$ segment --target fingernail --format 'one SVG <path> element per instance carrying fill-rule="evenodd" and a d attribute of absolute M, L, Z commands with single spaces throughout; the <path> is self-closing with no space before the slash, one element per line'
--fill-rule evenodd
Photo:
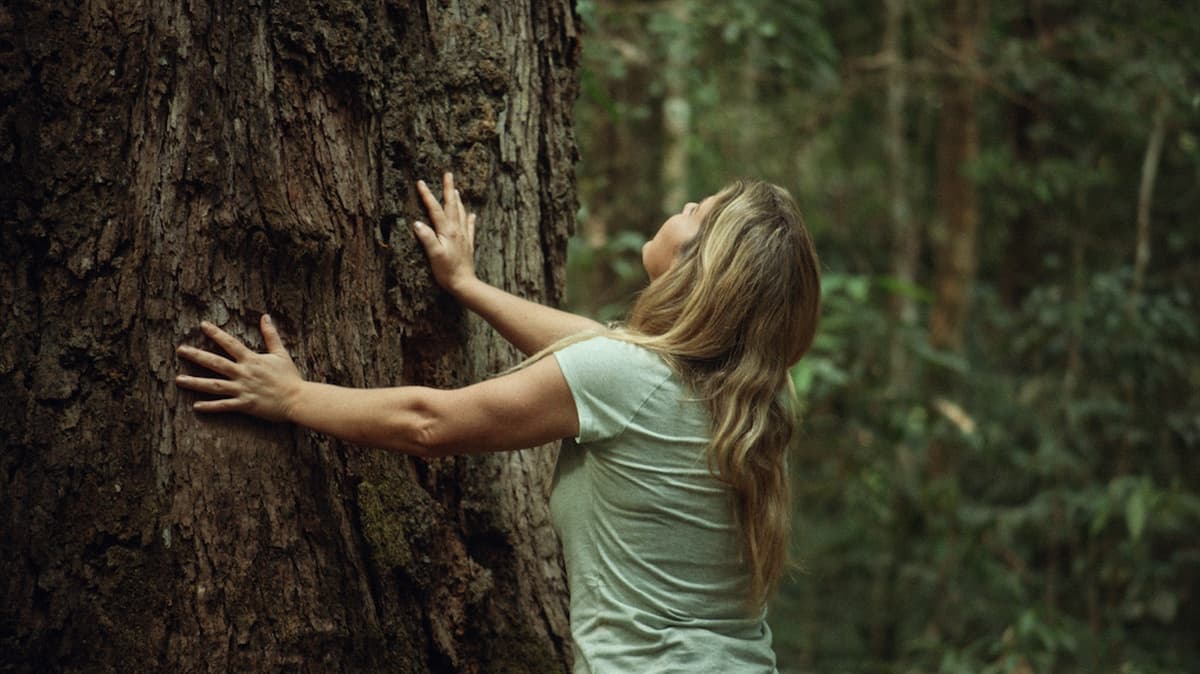
<path fill-rule="evenodd" d="M 422 180 L 418 180 L 417 182 L 418 186 L 424 187 L 425 185 L 424 181 Z"/>
<path fill-rule="evenodd" d="M 264 314 L 264 319 L 267 324 L 271 324 L 272 320 L 269 314 Z"/>

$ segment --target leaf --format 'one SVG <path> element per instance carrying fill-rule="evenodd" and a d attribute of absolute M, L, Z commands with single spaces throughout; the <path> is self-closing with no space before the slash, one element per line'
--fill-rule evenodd
<path fill-rule="evenodd" d="M 1140 486 L 1132 491 L 1126 503 L 1126 521 L 1131 535 L 1135 541 L 1140 539 L 1145 529 L 1147 517 L 1147 499 L 1145 486 Z"/>
<path fill-rule="evenodd" d="M 848 295 L 853 299 L 859 302 L 864 302 L 868 297 L 870 286 L 870 279 L 865 276 L 855 276 L 848 279 L 845 286 Z"/>
<path fill-rule="evenodd" d="M 886 292 L 922 303 L 932 303 L 934 299 L 933 293 L 918 284 L 902 280 L 892 276 L 883 276 L 876 279 L 876 284 Z"/>
<path fill-rule="evenodd" d="M 965 374 L 969 371 L 969 366 L 965 358 L 959 354 L 948 351 L 939 350 L 925 344 L 917 343 L 914 347 L 914 352 L 929 363 L 937 365 L 960 374 Z"/>
<path fill-rule="evenodd" d="M 811 391 L 815 376 L 814 369 L 806 365 L 802 367 L 799 363 L 791 372 L 794 387 L 797 394 L 801 399 L 806 398 Z"/>

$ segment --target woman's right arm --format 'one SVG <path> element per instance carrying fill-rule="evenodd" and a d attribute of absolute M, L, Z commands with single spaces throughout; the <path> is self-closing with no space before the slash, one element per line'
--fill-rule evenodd
<path fill-rule="evenodd" d="M 531 355 L 567 336 L 581 332 L 602 330 L 604 326 L 593 320 L 523 299 L 479 280 L 473 269 L 475 214 L 468 214 L 454 185 L 452 174 L 446 173 L 443 178 L 443 200 L 441 204 L 423 181 L 418 182 L 418 190 L 429 212 L 433 227 L 418 222 L 414 223 L 414 232 L 427 253 L 436 281 L 462 304 L 482 317 L 507 340 L 526 355 Z"/>
<path fill-rule="evenodd" d="M 217 376 L 180 375 L 175 378 L 179 387 L 215 396 L 192 403 L 197 412 L 241 412 L 272 421 L 287 421 L 361 445 L 390 449 L 427 458 L 488 451 L 516 450 L 579 435 L 579 419 L 573 396 L 556 358 L 544 358 L 523 369 L 457 390 L 439 390 L 415 386 L 357 389 L 304 381 L 269 317 L 264 315 L 259 322 L 268 353 L 257 353 L 236 338 L 208 322 L 200 324 L 204 334 L 223 349 L 228 356 L 182 344 L 176 353 Z"/>

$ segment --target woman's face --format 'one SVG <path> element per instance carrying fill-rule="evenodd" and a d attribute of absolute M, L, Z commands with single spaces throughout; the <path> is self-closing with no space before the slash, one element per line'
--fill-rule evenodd
<path fill-rule="evenodd" d="M 690 202 L 684 205 L 680 212 L 669 217 L 660 227 L 655 236 L 644 244 L 642 251 L 643 264 L 651 281 L 665 273 L 674 263 L 682 246 L 697 235 L 701 221 L 713 205 L 714 199 L 711 195 L 700 203 Z"/>

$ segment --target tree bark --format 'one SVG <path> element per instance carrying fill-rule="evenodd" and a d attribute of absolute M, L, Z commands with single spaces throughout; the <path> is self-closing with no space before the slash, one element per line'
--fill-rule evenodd
<path fill-rule="evenodd" d="M 554 449 L 426 462 L 350 446 L 291 427 L 236 417 L 197 417 L 189 408 L 195 396 L 175 390 L 177 343 L 203 343 L 195 327 L 205 318 L 254 343 L 258 313 L 270 309 L 302 371 L 314 379 L 353 386 L 464 385 L 515 363 L 517 353 L 437 289 L 407 224 L 422 213 L 411 184 L 455 168 L 467 201 L 480 212 L 478 271 L 483 279 L 538 301 L 560 301 L 565 244 L 575 212 L 571 118 L 578 54 L 576 17 L 566 1 L 492 4 L 482 0 L 266 3 L 225 1 L 66 3 L 17 0 L 0 7 L 0 250 L 0 441 L 0 668 L 9 671 L 564 671 L 569 663 L 565 584 L 543 497 Z"/>

